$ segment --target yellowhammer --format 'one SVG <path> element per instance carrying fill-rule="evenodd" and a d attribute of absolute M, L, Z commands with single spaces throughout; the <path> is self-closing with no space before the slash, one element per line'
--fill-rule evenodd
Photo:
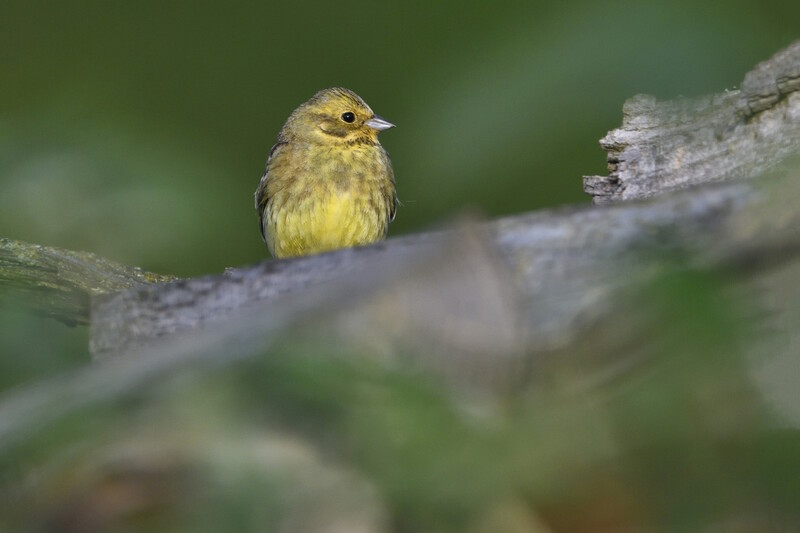
<path fill-rule="evenodd" d="M 374 113 L 358 95 L 344 88 L 330 88 L 319 92 L 292 112 L 279 134 L 277 142 L 270 151 L 265 170 L 255 193 L 255 204 L 259 215 L 261 235 L 272 255 L 277 258 L 306 255 L 334 249 L 369 244 L 385 238 L 389 223 L 394 219 L 397 203 L 394 177 L 390 159 L 378 140 L 378 132 L 395 126 Z"/>

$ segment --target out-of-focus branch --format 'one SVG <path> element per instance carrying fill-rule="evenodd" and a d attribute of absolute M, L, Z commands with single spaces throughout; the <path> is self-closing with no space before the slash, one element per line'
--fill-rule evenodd
<path fill-rule="evenodd" d="M 759 269 L 749 258 L 772 253 L 774 247 L 743 247 L 743 242 L 755 245 L 797 236 L 800 211 L 784 192 L 797 191 L 797 174 L 788 174 L 771 192 L 755 193 L 747 185 L 716 186 L 669 196 L 654 202 L 533 214 L 484 224 L 462 222 L 456 229 L 390 241 L 382 245 L 287 261 L 269 262 L 217 276 L 151 286 L 98 298 L 94 305 L 92 343 L 101 343 L 99 355 L 118 355 L 100 364 L 19 391 L 0 402 L 0 448 L 25 437 L 36 426 L 85 406 L 129 393 L 188 366 L 219 365 L 263 354 L 287 336 L 344 343 L 369 357 L 415 357 L 415 365 L 471 391 L 502 390 L 526 379 L 539 354 L 574 341 L 613 306 L 615 294 L 649 277 L 649 267 L 658 264 L 641 255 L 628 255 L 635 247 L 676 246 L 691 253 L 699 267 L 738 269 L 744 258 L 745 276 Z M 787 199 L 783 208 L 772 203 L 772 192 Z M 610 320 L 624 324 L 636 323 L 635 315 Z M 639 228 L 649 228 L 645 238 Z"/>
<path fill-rule="evenodd" d="M 89 323 L 90 297 L 100 294 L 120 291 L 143 285 L 171 281 L 177 278 L 146 272 L 138 268 L 123 265 L 88 252 L 79 252 L 27 243 L 0 237 L 0 295 L 16 295 L 36 312 L 71 325 Z"/>
<path fill-rule="evenodd" d="M 508 332 L 506 349 L 521 343 L 534 352 L 561 342 L 595 314 L 612 288 L 632 283 L 634 278 L 627 276 L 634 249 L 655 245 L 710 248 L 714 242 L 724 241 L 731 217 L 758 195 L 747 185 L 728 185 L 667 197 L 653 203 L 638 203 L 602 209 L 590 206 L 528 214 L 485 223 L 473 223 L 457 229 L 391 239 L 379 245 L 231 270 L 221 276 L 210 276 L 97 297 L 93 300 L 92 350 L 96 355 L 117 353 L 175 333 L 189 331 L 227 320 L 233 310 L 250 308 L 267 314 L 294 298 L 310 298 L 333 291 L 339 296 L 326 301 L 319 296 L 321 314 L 336 316 L 343 312 L 341 301 L 357 299 L 386 301 L 379 312 L 368 306 L 377 323 L 371 326 L 373 333 L 384 328 L 404 332 L 399 338 L 417 339 L 423 331 L 445 328 L 462 336 L 470 332 L 469 339 L 457 341 L 453 332 L 449 341 L 473 347 L 482 337 L 499 352 L 505 351 L 497 341 L 489 342 L 490 332 L 507 331 L 512 324 L 516 333 Z M 481 243 L 465 252 L 457 243 L 469 240 Z M 372 289 L 358 280 L 378 278 Z"/>

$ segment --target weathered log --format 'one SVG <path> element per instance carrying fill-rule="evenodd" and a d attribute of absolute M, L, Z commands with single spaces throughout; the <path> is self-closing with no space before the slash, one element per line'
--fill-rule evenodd
<path fill-rule="evenodd" d="M 524 345 L 528 351 L 546 349 L 574 333 L 583 320 L 595 315 L 612 288 L 632 281 L 622 275 L 630 258 L 625 253 L 649 245 L 682 246 L 707 249 L 724 238 L 732 216 L 751 201 L 756 195 L 748 185 L 730 185 L 681 194 L 652 203 L 639 203 L 600 209 L 588 206 L 509 217 L 461 231 L 487 240 L 480 250 L 488 250 L 478 262 L 492 265 L 498 255 L 502 274 L 492 274 L 505 280 L 521 314 L 515 317 L 525 333 Z M 325 312 L 335 314 L 340 310 L 335 302 L 355 291 L 365 298 L 374 296 L 366 286 L 359 287 L 357 281 L 367 276 L 382 278 L 372 290 L 393 286 L 401 274 L 415 269 L 421 260 L 431 262 L 431 270 L 454 271 L 468 254 L 447 255 L 436 251 L 450 249 L 459 238 L 447 231 L 392 239 L 380 245 L 279 262 L 270 261 L 250 268 L 232 270 L 221 276 L 210 276 L 97 297 L 93 300 L 92 351 L 98 355 L 117 353 L 181 331 L 188 331 L 228 319 L 233 309 L 252 308 L 267 313 L 291 297 L 312 297 L 316 293 L 339 292 Z M 425 302 L 447 300 L 440 283 L 430 282 L 428 290 L 396 315 L 415 316 L 425 308 Z M 487 329 L 500 328 L 509 315 L 486 313 Z M 459 287 L 464 299 L 482 286 L 475 277 Z M 440 309 L 439 320 L 457 311 Z"/>
<path fill-rule="evenodd" d="M 0 237 L 0 295 L 14 295 L 36 312 L 72 325 L 89 323 L 90 296 L 104 293 L 121 291 L 142 285 L 167 282 L 176 279 L 172 276 L 150 273 L 137 268 L 123 265 L 88 252 L 80 252 L 26 243 Z"/>
<path fill-rule="evenodd" d="M 525 379 L 532 357 L 564 342 L 593 322 L 593 315 L 610 309 L 615 289 L 629 287 L 648 276 L 646 257 L 628 254 L 635 243 L 651 250 L 657 243 L 693 252 L 697 265 L 754 272 L 800 255 L 798 195 L 783 194 L 796 190 L 800 171 L 795 167 L 773 191 L 756 192 L 747 184 L 715 186 L 669 196 L 655 202 L 639 202 L 600 209 L 589 207 L 510 218 L 486 225 L 464 224 L 458 229 L 391 241 L 383 245 L 282 262 L 267 262 L 249 269 L 228 272 L 224 276 L 181 281 L 98 298 L 101 331 L 93 331 L 94 338 L 123 351 L 99 364 L 21 390 L 0 402 L 0 448 L 23 439 L 39 425 L 85 406 L 123 395 L 189 366 L 225 364 L 264 353 L 288 334 L 296 338 L 315 333 L 329 343 L 334 335 L 370 348 L 371 357 L 398 350 L 379 351 L 374 341 L 420 342 L 426 348 L 417 352 L 421 366 L 471 386 L 470 392 Z M 111 328 L 103 322 L 122 318 L 159 329 L 159 316 L 172 326 L 155 338 L 118 322 Z M 497 326 L 507 328 L 472 352 L 464 345 Z M 233 300 L 250 304 L 221 308 L 226 286 L 235 283 Z M 295 274 L 285 286 L 277 283 L 281 276 L 264 274 L 285 269 Z M 323 276 L 313 267 L 318 264 L 337 265 Z M 587 229 L 566 239 L 573 227 Z M 775 196 L 787 200 L 775 209 Z M 644 238 L 636 228 L 648 228 Z M 522 294 L 513 294 L 517 287 L 525 288 Z M 520 279 L 507 275 L 512 268 Z"/>
<path fill-rule="evenodd" d="M 628 99 L 623 108 L 623 124 L 600 140 L 600 144 L 608 153 L 609 176 L 588 176 L 584 178 L 584 188 L 596 203 L 643 198 L 696 185 L 752 177 L 770 169 L 800 148 L 800 40 L 759 65 L 745 77 L 740 89 L 706 97 L 659 102 L 653 96 L 641 95 Z"/>

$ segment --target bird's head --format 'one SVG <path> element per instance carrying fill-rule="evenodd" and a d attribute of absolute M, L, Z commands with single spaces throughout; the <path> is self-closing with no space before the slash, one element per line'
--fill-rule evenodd
<path fill-rule="evenodd" d="M 329 88 L 318 92 L 310 99 L 297 108 L 289 117 L 281 132 L 281 137 L 286 141 L 314 142 L 340 144 L 378 144 L 377 137 L 379 132 L 395 126 L 373 112 L 371 108 L 354 92 L 343 88 Z"/>

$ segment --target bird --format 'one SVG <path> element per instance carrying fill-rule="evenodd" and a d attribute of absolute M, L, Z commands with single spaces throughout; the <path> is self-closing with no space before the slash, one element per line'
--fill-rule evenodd
<path fill-rule="evenodd" d="M 264 173 L 255 192 L 255 205 L 259 218 L 261 236 L 272 256 L 277 259 L 315 254 L 332 250 L 370 244 L 386 238 L 389 223 L 394 220 L 398 204 L 394 173 L 389 155 L 378 140 L 378 133 L 395 126 L 391 122 L 374 113 L 362 98 L 349 89 L 335 87 L 319 91 L 290 114 L 269 153 Z"/>

